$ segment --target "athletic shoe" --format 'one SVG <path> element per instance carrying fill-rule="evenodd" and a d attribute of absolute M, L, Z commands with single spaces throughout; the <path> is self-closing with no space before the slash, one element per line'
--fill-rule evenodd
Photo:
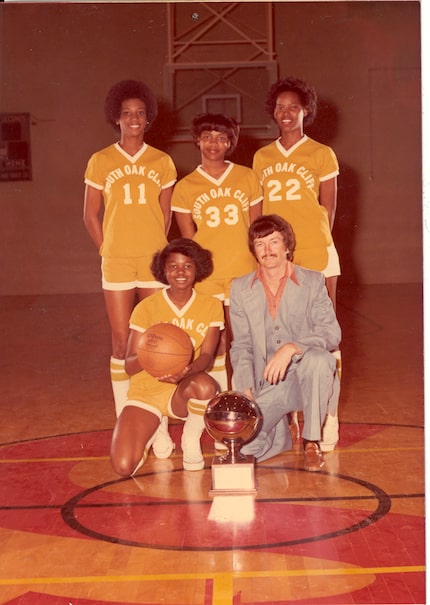
<path fill-rule="evenodd" d="M 320 442 L 320 449 L 324 452 L 329 452 L 333 451 L 338 442 L 339 438 L 339 427 L 338 416 L 332 416 L 328 414 L 322 429 L 322 439 Z"/>
<path fill-rule="evenodd" d="M 168 416 L 163 416 L 162 420 L 155 434 L 152 446 L 155 457 L 160 459 L 164 459 L 169 458 L 175 447 L 174 443 L 170 436 L 168 429 Z"/>

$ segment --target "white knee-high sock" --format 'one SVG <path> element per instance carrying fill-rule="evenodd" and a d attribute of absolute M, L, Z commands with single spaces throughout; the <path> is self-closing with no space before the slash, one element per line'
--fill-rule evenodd
<path fill-rule="evenodd" d="M 207 405 L 210 400 L 202 400 L 190 399 L 188 403 L 188 415 L 184 424 L 181 445 L 183 452 L 183 465 L 186 470 L 200 470 L 204 468 L 204 458 L 201 450 L 200 441 L 201 436 L 205 427 L 204 420 L 204 415 Z"/>
<path fill-rule="evenodd" d="M 211 369 L 207 372 L 219 385 L 221 392 L 228 390 L 228 382 L 226 364 L 226 353 L 219 355 L 215 358 L 214 363 Z"/>
<path fill-rule="evenodd" d="M 115 406 L 116 416 L 119 417 L 119 416 L 126 405 L 129 386 L 129 377 L 125 370 L 125 360 L 112 357 L 110 359 L 110 373 Z"/>

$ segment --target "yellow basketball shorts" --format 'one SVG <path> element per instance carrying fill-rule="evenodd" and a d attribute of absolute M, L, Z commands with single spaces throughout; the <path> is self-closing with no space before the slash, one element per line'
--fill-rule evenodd
<path fill-rule="evenodd" d="M 160 288 L 166 286 L 155 279 L 150 270 L 150 265 L 152 260 L 152 256 L 148 256 L 135 258 L 102 258 L 101 264 L 102 280 L 102 286 L 104 290 L 112 290 L 117 291 L 128 290 L 136 288 Z"/>
<path fill-rule="evenodd" d="M 163 416 L 184 420 L 184 419 L 174 414 L 171 407 L 171 400 L 178 385 L 162 382 L 160 380 L 158 388 L 157 386 L 152 388 L 143 395 L 137 385 L 135 387 L 132 382 L 131 382 L 126 405 L 130 405 L 151 412 L 160 418 Z"/>
<path fill-rule="evenodd" d="M 295 249 L 293 262 L 298 265 L 316 271 L 322 272 L 326 278 L 341 275 L 339 257 L 337 251 L 333 243 L 325 248 L 319 248 Z"/>
<path fill-rule="evenodd" d="M 203 281 L 195 284 L 196 291 L 207 295 L 213 296 L 221 301 L 225 306 L 229 306 L 230 302 L 230 292 L 231 284 L 234 278 L 232 277 L 214 279 L 210 277 Z"/>

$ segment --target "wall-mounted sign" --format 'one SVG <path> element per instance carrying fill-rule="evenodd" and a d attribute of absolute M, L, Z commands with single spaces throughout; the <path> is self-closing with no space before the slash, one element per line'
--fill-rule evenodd
<path fill-rule="evenodd" d="M 31 161 L 30 134 L 30 113 L 0 113 L 0 181 L 11 181 L 32 180 Z"/>

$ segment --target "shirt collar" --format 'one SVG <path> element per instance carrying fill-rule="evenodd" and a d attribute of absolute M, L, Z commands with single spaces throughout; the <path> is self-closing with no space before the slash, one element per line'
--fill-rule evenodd
<path fill-rule="evenodd" d="M 290 278 L 296 285 L 300 286 L 298 279 L 295 272 L 293 263 L 288 260 L 287 262 L 286 269 L 284 275 L 281 279 L 281 281 L 285 281 Z M 257 269 L 251 282 L 251 288 L 252 288 L 257 279 L 263 283 L 265 282 L 264 277 L 261 265 L 259 265 Z"/>

